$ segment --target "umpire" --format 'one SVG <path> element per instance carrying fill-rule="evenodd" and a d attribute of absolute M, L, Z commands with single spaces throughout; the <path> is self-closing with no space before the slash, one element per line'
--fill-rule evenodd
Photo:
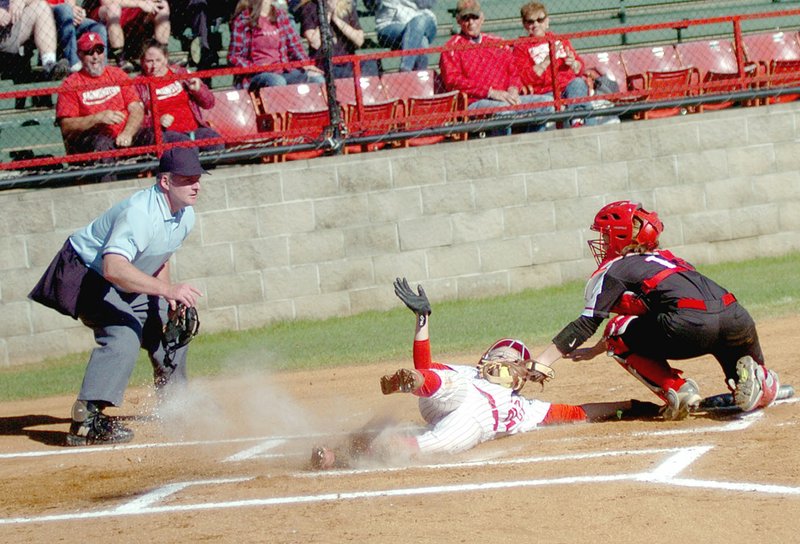
<path fill-rule="evenodd" d="M 129 442 L 133 436 L 133 431 L 103 413 L 106 407 L 120 405 L 140 348 L 146 349 L 153 365 L 156 388 L 186 382 L 186 346 L 174 349 L 163 341 L 163 327 L 169 311 L 180 304 L 193 309 L 202 292 L 190 284 L 171 282 L 168 261 L 193 228 L 195 221 L 194 205 L 200 190 L 200 178 L 205 172 L 200 164 L 197 149 L 180 147 L 168 150 L 162 155 L 155 184 L 116 204 L 85 227 L 78 230 L 69 237 L 31 293 L 29 298 L 81 321 L 93 331 L 98 346 L 91 353 L 80 391 L 72 409 L 72 421 L 66 442 L 70 446 Z"/>

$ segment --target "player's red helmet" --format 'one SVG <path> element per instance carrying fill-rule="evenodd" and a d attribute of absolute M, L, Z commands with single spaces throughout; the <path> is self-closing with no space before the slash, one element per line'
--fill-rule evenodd
<path fill-rule="evenodd" d="M 594 219 L 591 230 L 600 233 L 599 239 L 588 241 L 591 250 L 599 266 L 607 260 L 622 255 L 624 249 L 632 244 L 641 246 L 648 250 L 652 250 L 658 247 L 658 238 L 663 230 L 663 225 L 656 212 L 650 212 L 643 209 L 640 203 L 628 201 L 618 201 L 609 204 L 600 209 Z M 634 217 L 642 223 L 638 233 L 634 236 Z"/>

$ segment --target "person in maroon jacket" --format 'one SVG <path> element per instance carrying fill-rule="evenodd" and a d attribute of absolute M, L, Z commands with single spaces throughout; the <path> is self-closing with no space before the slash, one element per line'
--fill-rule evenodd
<path fill-rule="evenodd" d="M 199 78 L 194 78 L 157 82 L 154 88 L 155 97 L 158 102 L 158 122 L 154 123 L 150 89 L 146 83 L 136 84 L 137 89 L 145 110 L 143 126 L 153 132 L 155 126 L 160 126 L 163 131 L 163 142 L 171 142 L 201 140 L 221 137 L 219 133 L 212 128 L 204 121 L 200 109 L 211 109 L 215 103 L 214 95 Z M 155 78 L 161 78 L 171 74 L 187 74 L 187 69 L 177 66 L 170 66 L 168 62 L 167 47 L 152 39 L 144 47 L 141 59 L 143 75 Z M 199 147 L 203 152 L 223 149 L 225 144 L 213 144 Z"/>
<path fill-rule="evenodd" d="M 618 201 L 605 206 L 596 214 L 591 229 L 599 233 L 599 239 L 588 242 L 599 266 L 586 284 L 584 309 L 580 316 L 555 336 L 552 343 L 534 360 L 549 366 L 561 357 L 583 362 L 606 352 L 665 402 L 661 413 L 666 420 L 684 419 L 702 400 L 696 382 L 682 377 L 682 371 L 671 367 L 666 359 L 686 359 L 711 354 L 721 366 L 737 407 L 746 412 L 767 406 L 775 400 L 780 385 L 777 373 L 766 368 L 754 321 L 734 295 L 667 250 L 657 249 L 663 225 L 655 212 L 646 211 L 640 204 L 628 201 Z M 592 336 L 607 317 L 609 321 L 599 342 L 591 348 L 576 349 Z"/>

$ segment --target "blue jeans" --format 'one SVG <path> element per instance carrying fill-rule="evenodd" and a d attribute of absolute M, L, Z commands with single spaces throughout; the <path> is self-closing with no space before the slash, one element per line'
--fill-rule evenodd
<path fill-rule="evenodd" d="M 298 68 L 287 72 L 264 72 L 254 75 L 250 81 L 248 90 L 252 92 L 264 87 L 283 86 L 291 84 L 308 83 L 324 83 L 325 79 L 323 75 L 315 72 L 307 72 Z"/>
<path fill-rule="evenodd" d="M 467 109 L 471 110 L 487 108 L 494 108 L 508 106 L 507 102 L 490 99 L 481 99 L 469 105 Z M 552 102 L 553 99 L 551 95 L 519 95 L 520 104 L 534 104 L 544 102 Z M 521 113 L 525 110 L 519 110 L 501 111 L 494 114 L 496 117 L 510 116 Z M 531 132 L 540 132 L 546 130 L 546 123 L 542 123 L 531 126 Z M 491 131 L 491 135 L 507 135 L 511 134 L 511 128 L 506 129 L 500 129 Z M 543 113 L 553 113 L 554 109 L 552 105 L 538 108 Z"/>
<path fill-rule="evenodd" d="M 380 45 L 394 50 L 407 50 L 428 48 L 435 38 L 437 29 L 436 20 L 426 12 L 417 16 L 406 25 L 398 24 L 391 24 L 377 31 L 377 37 Z M 416 56 L 401 56 L 400 71 L 412 71 L 425 70 L 428 66 L 428 58 L 426 54 Z"/>
<path fill-rule="evenodd" d="M 81 62 L 77 55 L 77 48 L 76 41 L 79 36 L 88 31 L 97 32 L 108 50 L 107 30 L 104 25 L 92 19 L 86 18 L 76 27 L 74 24 L 74 18 L 72 6 L 68 4 L 60 4 L 52 6 L 57 32 L 59 49 L 62 53 L 63 58 L 67 59 L 71 67 L 75 66 Z"/>
<path fill-rule="evenodd" d="M 562 90 L 561 97 L 565 99 L 580 98 L 589 96 L 589 91 L 588 86 L 582 77 L 576 77 Z M 592 110 L 593 108 L 590 102 L 575 104 L 571 104 L 566 107 L 566 111 L 576 112 Z M 592 117 L 585 120 L 585 125 L 589 126 L 598 124 L 599 118 Z M 550 100 L 552 100 L 552 94 L 547 94 Z"/>

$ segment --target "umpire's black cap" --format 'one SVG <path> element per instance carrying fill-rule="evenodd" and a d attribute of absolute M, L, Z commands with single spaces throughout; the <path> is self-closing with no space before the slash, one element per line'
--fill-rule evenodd
<path fill-rule="evenodd" d="M 175 147 L 164 152 L 160 158 L 159 173 L 170 173 L 185 176 L 198 176 L 207 173 L 200 164 L 198 148 L 180 147 Z"/>

